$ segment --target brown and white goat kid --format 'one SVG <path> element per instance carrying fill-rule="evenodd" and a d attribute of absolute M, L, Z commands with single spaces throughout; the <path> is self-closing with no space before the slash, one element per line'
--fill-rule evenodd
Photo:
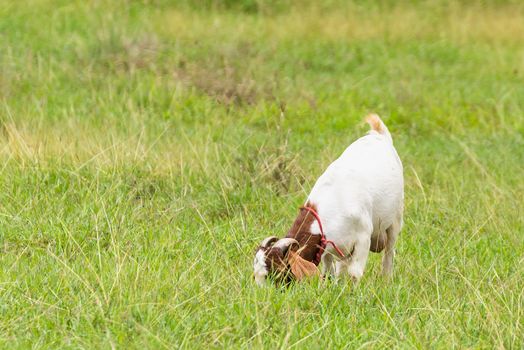
<path fill-rule="evenodd" d="M 254 262 L 254 276 L 257 284 L 262 285 L 270 275 L 280 276 L 279 280 L 299 279 L 318 273 L 316 266 L 322 260 L 322 274 L 333 274 L 338 277 L 347 274 L 357 283 L 363 275 L 370 250 L 376 252 L 384 251 L 382 262 L 382 271 L 384 275 L 392 275 L 396 241 L 402 226 L 404 189 L 402 164 L 394 147 L 391 135 L 382 120 L 376 115 L 372 114 L 365 119 L 371 127 L 368 134 L 353 142 L 338 159 L 333 162 L 319 178 L 285 238 L 269 237 L 264 239 L 257 250 Z M 321 234 L 321 225 L 325 236 L 325 241 Z M 326 240 L 334 244 L 326 247 Z"/>

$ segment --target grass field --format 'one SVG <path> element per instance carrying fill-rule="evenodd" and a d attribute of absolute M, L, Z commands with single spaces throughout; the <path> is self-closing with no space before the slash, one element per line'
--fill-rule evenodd
<path fill-rule="evenodd" d="M 471 2 L 341 2 L 283 1 L 271 6 L 261 1 L 232 2 L 102 1 L 0 1 L 0 348 L 300 348 L 309 349 L 368 348 L 524 348 L 524 6 L 515 1 L 481 5 Z M 387 123 L 404 164 L 406 187 L 405 227 L 399 240 L 394 280 L 387 282 L 380 277 L 380 256 L 372 255 L 364 278 L 356 289 L 348 282 L 324 283 L 315 280 L 286 289 L 256 288 L 252 275 L 253 253 L 259 241 L 270 234 L 284 235 L 317 177 L 354 139 L 368 130 L 361 121 L 370 110 L 379 113 Z"/>

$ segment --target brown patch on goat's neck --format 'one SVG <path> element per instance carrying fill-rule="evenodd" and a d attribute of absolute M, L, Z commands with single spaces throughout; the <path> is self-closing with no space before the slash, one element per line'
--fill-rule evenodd
<path fill-rule="evenodd" d="M 320 234 L 311 234 L 311 226 L 315 219 L 313 215 L 308 211 L 304 209 L 301 209 L 295 220 L 291 228 L 286 235 L 287 238 L 295 238 L 299 243 L 299 253 L 302 258 L 310 262 L 314 261 L 320 245 L 321 238 Z M 316 211 L 318 210 L 315 205 L 309 202 L 307 202 L 305 206 L 310 207 Z"/>

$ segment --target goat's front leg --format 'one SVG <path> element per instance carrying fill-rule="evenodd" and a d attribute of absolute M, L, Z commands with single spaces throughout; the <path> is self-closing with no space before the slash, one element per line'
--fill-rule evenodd
<path fill-rule="evenodd" d="M 371 239 L 369 233 L 360 235 L 355 243 L 353 253 L 348 265 L 347 270 L 349 275 L 355 283 L 358 283 L 363 275 L 367 261 L 370 249 Z"/>
<path fill-rule="evenodd" d="M 321 260 L 322 264 L 321 269 L 321 274 L 323 278 L 327 278 L 328 277 L 334 273 L 334 260 L 332 255 L 326 252 L 322 256 Z"/>

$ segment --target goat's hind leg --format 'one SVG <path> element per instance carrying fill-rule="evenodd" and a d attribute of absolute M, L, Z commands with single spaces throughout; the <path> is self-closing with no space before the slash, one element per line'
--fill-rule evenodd
<path fill-rule="evenodd" d="M 382 274 L 387 277 L 391 276 L 393 272 L 393 265 L 395 254 L 395 244 L 402 227 L 402 218 L 399 218 L 396 222 L 391 225 L 386 231 L 386 244 L 384 254 L 382 260 Z"/>

